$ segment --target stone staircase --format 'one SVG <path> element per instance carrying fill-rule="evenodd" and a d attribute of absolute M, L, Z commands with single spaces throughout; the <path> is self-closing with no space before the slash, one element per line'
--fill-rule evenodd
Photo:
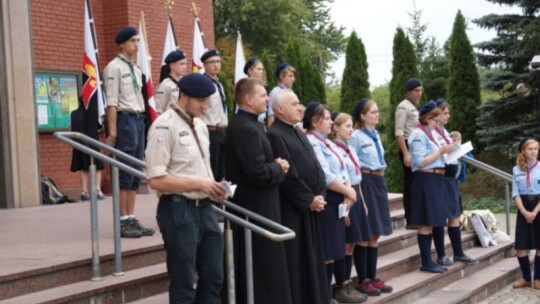
<path fill-rule="evenodd" d="M 394 288 L 394 292 L 375 297 L 370 297 L 366 303 L 476 303 L 502 287 L 506 286 L 520 276 L 519 269 L 512 250 L 513 243 L 505 243 L 487 248 L 478 247 L 474 234 L 462 233 L 463 246 L 467 254 L 481 261 L 475 265 L 468 265 L 457 263 L 442 274 L 419 273 L 420 260 L 415 230 L 406 230 L 400 195 L 390 195 L 390 200 L 394 234 L 380 239 L 378 275 Z M 122 276 L 113 276 L 114 267 L 113 254 L 108 252 L 100 257 L 103 280 L 95 282 L 88 279 L 91 268 L 91 258 L 75 259 L 55 265 L 20 271 L 0 276 L 0 304 L 13 303 L 168 303 L 167 290 L 168 282 L 163 249 L 159 241 L 159 231 L 150 245 L 123 250 L 123 268 L 126 273 Z M 445 242 L 447 255 L 452 257 L 452 250 L 448 238 Z M 155 208 L 155 204 L 147 209 Z"/>

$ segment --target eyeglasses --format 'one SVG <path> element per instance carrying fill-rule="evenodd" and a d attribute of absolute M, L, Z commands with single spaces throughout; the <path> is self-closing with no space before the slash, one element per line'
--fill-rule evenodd
<path fill-rule="evenodd" d="M 220 64 L 221 62 L 221 60 L 212 60 L 204 62 L 206 64 L 211 64 L 209 65 L 216 64 Z"/>

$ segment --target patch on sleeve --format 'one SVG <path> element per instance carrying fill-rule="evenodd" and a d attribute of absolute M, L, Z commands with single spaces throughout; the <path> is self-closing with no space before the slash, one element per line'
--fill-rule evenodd
<path fill-rule="evenodd" d="M 127 72 L 125 73 L 123 73 L 121 77 L 122 78 L 124 78 L 131 77 L 131 73 Z"/>
<path fill-rule="evenodd" d="M 189 136 L 189 132 L 185 130 L 182 131 L 178 133 L 179 137 Z"/>
<path fill-rule="evenodd" d="M 169 128 L 166 126 L 157 126 L 156 129 L 168 130 Z"/>
<path fill-rule="evenodd" d="M 156 139 L 157 143 L 162 144 L 165 140 L 165 136 L 160 134 L 161 135 L 157 135 Z"/>

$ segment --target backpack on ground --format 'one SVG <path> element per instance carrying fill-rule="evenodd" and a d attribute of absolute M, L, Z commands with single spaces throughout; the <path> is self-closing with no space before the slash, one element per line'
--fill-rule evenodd
<path fill-rule="evenodd" d="M 41 182 L 42 204 L 61 204 L 67 202 L 72 202 L 67 195 L 63 195 L 58 189 L 55 183 L 48 177 L 42 175 L 40 180 Z"/>

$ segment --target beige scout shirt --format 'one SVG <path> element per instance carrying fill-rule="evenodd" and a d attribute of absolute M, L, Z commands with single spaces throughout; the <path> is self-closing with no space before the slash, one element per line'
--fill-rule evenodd
<path fill-rule="evenodd" d="M 228 120 L 227 113 L 224 113 L 221 99 L 219 91 L 224 89 L 216 86 L 216 92 L 209 97 L 209 101 L 208 108 L 204 112 L 202 119 L 206 124 L 207 126 L 220 127 L 228 127 Z"/>
<path fill-rule="evenodd" d="M 146 166 L 146 171 L 148 178 L 164 176 L 168 174 L 174 175 L 179 177 L 196 178 L 214 180 L 210 165 L 209 138 L 208 131 L 205 124 L 198 118 L 194 118 L 194 124 L 204 155 L 204 159 L 202 156 L 193 133 L 189 126 L 173 109 L 169 108 L 155 120 L 150 129 L 148 135 L 147 147 L 145 152 Z M 180 193 L 169 193 L 157 192 L 158 197 L 164 194 L 181 194 L 190 199 L 201 199 L 209 197 L 205 193 L 194 191 Z"/>
<path fill-rule="evenodd" d="M 138 66 L 134 65 L 134 69 L 138 87 L 138 92 L 135 91 L 131 70 L 129 65 L 117 57 L 115 57 L 106 67 L 104 71 L 104 79 L 107 81 L 105 86 L 107 101 L 107 106 L 112 106 L 117 107 L 117 111 L 123 111 L 135 113 L 141 113 L 145 112 L 144 99 L 141 91 L 142 89 L 142 72 Z"/>
<path fill-rule="evenodd" d="M 396 109 L 395 114 L 395 136 L 402 136 L 406 139 L 408 139 L 410 135 L 415 128 L 419 121 L 419 113 L 417 108 L 412 102 L 405 98 L 403 101 L 399 103 Z"/>
<path fill-rule="evenodd" d="M 156 103 L 156 109 L 159 114 L 164 113 L 168 108 L 171 103 L 177 102 L 179 94 L 179 88 L 176 82 L 174 82 L 171 78 L 167 77 L 160 83 L 155 92 L 154 96 Z"/>

